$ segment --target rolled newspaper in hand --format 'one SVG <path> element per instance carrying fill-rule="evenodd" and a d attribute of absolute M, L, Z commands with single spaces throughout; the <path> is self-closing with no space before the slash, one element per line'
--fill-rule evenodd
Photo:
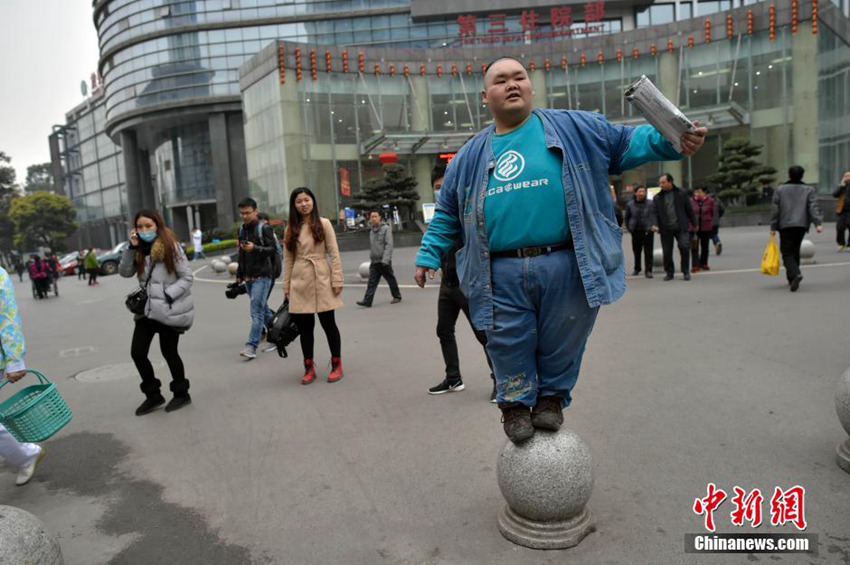
<path fill-rule="evenodd" d="M 631 84 L 625 91 L 625 99 L 634 105 L 643 117 L 671 143 L 678 153 L 682 153 L 681 136 L 686 132 L 693 132 L 695 128 L 694 124 L 672 103 L 668 100 L 646 76 L 642 75 L 640 79 Z"/>

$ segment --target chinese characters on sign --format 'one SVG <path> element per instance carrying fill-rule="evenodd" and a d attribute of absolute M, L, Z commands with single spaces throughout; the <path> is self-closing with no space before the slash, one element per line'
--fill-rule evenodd
<path fill-rule="evenodd" d="M 548 23 L 544 18 L 546 14 L 533 9 L 522 9 L 519 20 L 519 29 L 512 30 L 508 28 L 507 13 L 491 13 L 486 18 L 470 14 L 462 14 L 457 17 L 458 36 L 462 44 L 501 44 L 597 33 L 604 31 L 605 5 L 603 1 L 585 3 L 582 17 L 578 22 L 574 22 L 572 5 L 550 8 Z M 486 33 L 479 34 L 479 20 L 486 25 Z M 584 22 L 584 27 L 573 27 L 574 23 Z"/>
<path fill-rule="evenodd" d="M 798 530 L 803 531 L 808 527 L 805 518 L 805 488 L 798 485 L 785 490 L 776 486 L 770 501 L 770 525 L 775 526 L 781 526 L 787 523 L 793 524 Z M 730 499 L 735 509 L 730 513 L 732 525 L 743 527 L 745 522 L 749 522 L 752 528 L 757 528 L 762 522 L 762 504 L 765 499 L 758 487 L 749 493 L 739 486 L 735 486 L 733 490 L 736 495 Z M 695 499 L 693 510 L 696 514 L 704 517 L 704 528 L 711 532 L 715 532 L 714 512 L 722 505 L 727 498 L 727 493 L 710 482 L 707 487 L 707 496 Z"/>

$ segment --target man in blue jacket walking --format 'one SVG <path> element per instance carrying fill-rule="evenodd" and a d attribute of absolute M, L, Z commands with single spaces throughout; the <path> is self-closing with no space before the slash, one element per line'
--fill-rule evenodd
<path fill-rule="evenodd" d="M 469 300 L 473 325 L 486 331 L 497 382 L 497 402 L 503 413 L 504 431 L 515 444 L 530 438 L 536 429 L 558 430 L 563 422 L 562 408 L 569 405 L 588 337 L 594 325 L 599 305 L 615 302 L 626 291 L 621 232 L 615 221 L 608 177 L 651 161 L 674 160 L 693 154 L 702 146 L 707 129 L 701 127 L 682 136 L 682 155 L 651 126 L 630 127 L 610 124 L 603 116 L 595 113 L 532 109 L 532 85 L 523 64 L 509 57 L 495 60 L 485 72 L 483 101 L 491 110 L 495 122 L 464 145 L 452 161 L 445 176 L 437 208 L 416 258 L 416 282 L 421 286 L 440 266 L 441 257 L 458 241 L 464 244 L 456 256 L 461 288 Z"/>

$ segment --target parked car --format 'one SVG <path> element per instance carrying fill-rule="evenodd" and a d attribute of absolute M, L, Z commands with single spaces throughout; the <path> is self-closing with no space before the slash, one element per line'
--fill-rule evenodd
<path fill-rule="evenodd" d="M 112 250 L 97 256 L 97 258 L 100 268 L 101 275 L 111 275 L 117 273 L 121 257 L 124 251 L 129 245 L 129 241 L 125 241 L 115 246 Z"/>
<path fill-rule="evenodd" d="M 77 272 L 78 262 L 77 257 L 79 252 L 72 252 L 60 258 L 60 273 L 63 275 L 73 275 Z"/>

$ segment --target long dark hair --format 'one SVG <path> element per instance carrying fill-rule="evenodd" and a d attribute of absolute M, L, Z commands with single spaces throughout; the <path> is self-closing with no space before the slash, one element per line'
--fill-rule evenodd
<path fill-rule="evenodd" d="M 311 231 L 314 241 L 318 243 L 324 241 L 324 231 L 318 211 L 318 207 L 315 196 L 309 188 L 305 187 L 298 187 L 292 191 L 290 198 L 289 215 L 287 228 L 284 240 L 285 247 L 292 253 L 296 253 L 297 241 L 303 225 L 304 220 L 300 213 L 296 208 L 295 203 L 297 197 L 303 193 L 308 195 L 313 201 L 313 207 L 310 217 Z"/>
<path fill-rule="evenodd" d="M 133 221 L 133 229 L 135 230 L 138 219 L 144 217 L 153 220 L 157 228 L 157 239 L 160 239 L 164 247 L 164 262 L 169 273 L 175 273 L 177 239 L 174 233 L 166 226 L 162 217 L 157 211 L 150 209 L 142 209 L 137 212 Z M 134 259 L 135 270 L 139 276 L 145 271 L 145 255 L 140 246 L 136 248 Z"/>

